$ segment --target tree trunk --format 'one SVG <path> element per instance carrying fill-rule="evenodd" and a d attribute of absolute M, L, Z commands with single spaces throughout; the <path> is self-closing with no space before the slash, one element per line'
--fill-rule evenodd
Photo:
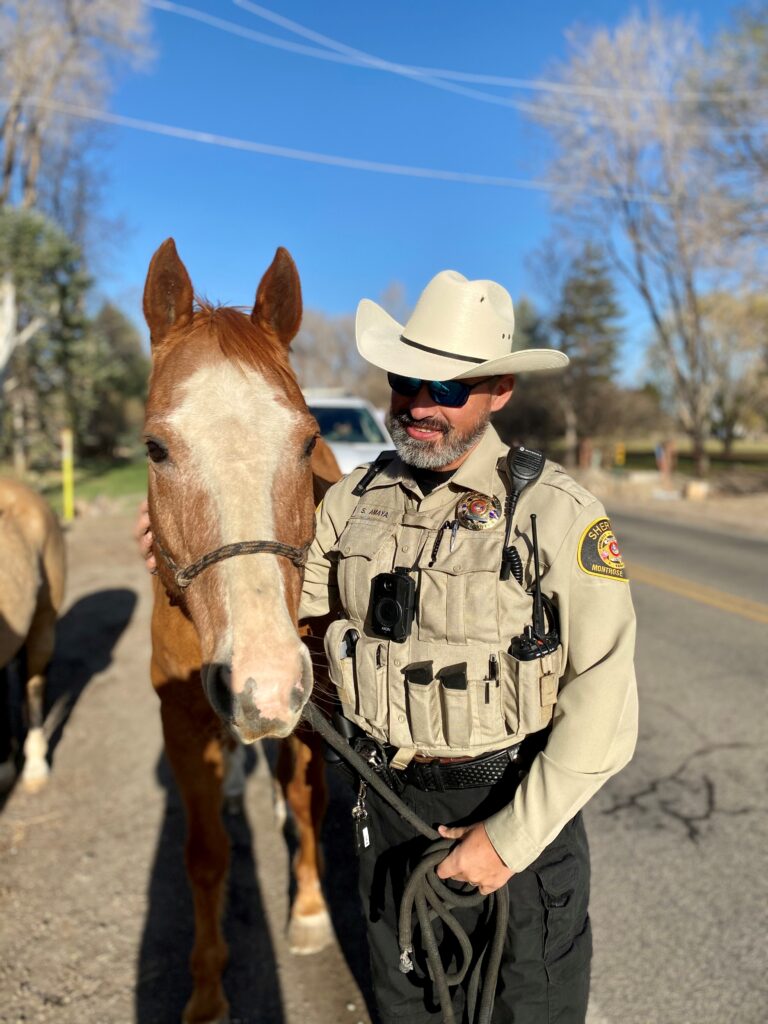
<path fill-rule="evenodd" d="M 709 470 L 709 457 L 705 448 L 705 439 L 701 432 L 694 430 L 691 434 L 693 460 L 695 473 L 697 477 L 707 477 Z"/>
<path fill-rule="evenodd" d="M 23 390 L 18 387 L 11 392 L 10 403 L 12 414 L 12 445 L 14 472 L 21 478 L 26 477 L 27 467 L 27 461 L 25 439 L 25 414 Z"/>

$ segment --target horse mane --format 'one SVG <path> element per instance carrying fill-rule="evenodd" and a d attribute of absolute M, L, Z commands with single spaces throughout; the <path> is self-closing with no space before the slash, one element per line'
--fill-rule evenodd
<path fill-rule="evenodd" d="M 277 338 L 259 329 L 253 322 L 245 307 L 218 306 L 201 299 L 196 299 L 196 309 L 194 313 L 190 333 L 205 331 L 215 339 L 222 354 L 226 359 L 265 373 L 276 374 L 284 387 L 299 388 L 295 373 L 289 362 L 287 347 Z"/>

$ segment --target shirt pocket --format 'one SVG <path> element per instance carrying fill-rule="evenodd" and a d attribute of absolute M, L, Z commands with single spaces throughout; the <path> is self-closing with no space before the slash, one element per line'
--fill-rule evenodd
<path fill-rule="evenodd" d="M 460 529 L 454 552 L 449 552 L 449 543 L 444 540 L 435 566 L 421 568 L 418 619 L 418 639 L 444 641 L 452 644 L 481 643 L 499 643 L 499 609 L 498 594 L 502 539 L 500 534 L 492 536 Z"/>
<path fill-rule="evenodd" d="M 385 571 L 390 567 L 392 550 L 391 540 L 395 527 L 388 524 L 366 522 L 352 519 L 342 533 L 337 544 L 338 558 L 337 578 L 342 606 L 350 617 L 362 622 L 366 621 L 369 609 L 372 578 L 380 571 Z"/>
<path fill-rule="evenodd" d="M 528 735 L 546 727 L 552 719 L 557 698 L 560 669 L 560 652 L 523 662 L 503 650 L 500 654 L 501 676 L 501 700 L 504 719 L 512 735 Z"/>

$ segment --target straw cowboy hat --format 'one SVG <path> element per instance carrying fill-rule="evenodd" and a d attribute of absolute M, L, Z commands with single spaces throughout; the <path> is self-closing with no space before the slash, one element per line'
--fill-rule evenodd
<path fill-rule="evenodd" d="M 514 349 L 514 312 L 510 294 L 497 283 L 486 280 L 469 281 L 457 271 L 445 270 L 436 275 L 426 286 L 406 324 L 402 326 L 378 304 L 368 299 L 361 299 L 356 314 L 356 339 L 359 352 L 368 362 L 387 371 L 428 380 L 445 380 L 484 377 L 512 373 L 558 369 L 567 365 L 568 357 L 560 351 L 547 349 Z"/>

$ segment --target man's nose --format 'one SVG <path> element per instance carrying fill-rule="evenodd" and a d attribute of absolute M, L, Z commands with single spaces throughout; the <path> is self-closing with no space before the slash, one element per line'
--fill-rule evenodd
<path fill-rule="evenodd" d="M 409 408 L 410 413 L 416 418 L 428 418 L 433 416 L 436 412 L 440 413 L 442 409 L 433 399 L 428 390 L 426 383 L 422 383 L 421 387 L 418 392 L 411 401 Z M 414 415 L 418 409 L 419 416 Z"/>

